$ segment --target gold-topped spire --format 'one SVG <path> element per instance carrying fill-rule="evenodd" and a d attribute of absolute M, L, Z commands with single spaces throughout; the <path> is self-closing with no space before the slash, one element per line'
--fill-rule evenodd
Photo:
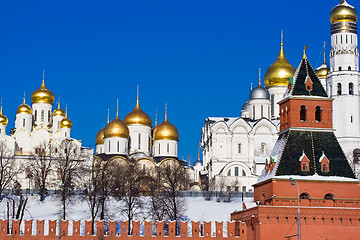
<path fill-rule="evenodd" d="M 165 101 L 165 121 L 169 121 L 167 119 L 167 103 Z"/>
<path fill-rule="evenodd" d="M 43 77 L 41 86 L 31 94 L 31 97 L 32 103 L 44 103 L 53 104 L 55 97 L 53 93 L 46 87 L 44 79 L 44 69 L 43 72 Z"/>
<path fill-rule="evenodd" d="M 323 64 L 326 64 L 326 50 L 325 52 L 326 47 L 326 43 L 325 40 L 323 45 L 324 47 L 324 51 L 323 55 L 324 59 L 323 60 Z"/>
<path fill-rule="evenodd" d="M 7 125 L 8 123 L 8 119 L 3 113 L 2 99 L 1 97 L 1 101 L 0 114 L 0 125 Z"/>
<path fill-rule="evenodd" d="M 139 85 L 137 85 L 137 101 L 136 106 L 139 106 Z"/>
<path fill-rule="evenodd" d="M 1 102 L 0 115 L 3 115 L 3 108 L 2 103 L 2 99 L 1 97 Z"/>
<path fill-rule="evenodd" d="M 157 120 L 158 122 L 157 117 L 157 110 L 156 108 L 155 115 L 155 128 L 157 125 Z"/>
<path fill-rule="evenodd" d="M 117 98 L 117 111 L 115 119 L 108 123 L 104 129 L 104 139 L 107 138 L 116 137 L 125 138 L 129 138 L 129 130 L 125 123 L 124 122 L 120 120 L 118 113 L 118 108 L 119 102 Z"/>
<path fill-rule="evenodd" d="M 259 81 L 258 79 L 259 82 L 259 86 L 261 86 L 261 68 L 259 68 Z"/>
<path fill-rule="evenodd" d="M 56 108 L 53 112 L 53 116 L 63 116 L 64 118 L 65 114 L 64 110 L 61 109 L 60 104 L 60 96 L 57 103 L 58 103 L 58 105 L 57 110 Z"/>
<path fill-rule="evenodd" d="M 43 77 L 42 82 L 44 85 L 44 77 L 45 73 L 43 68 Z"/>
<path fill-rule="evenodd" d="M 107 121 L 107 125 L 109 122 L 109 107 L 108 110 Z"/>
<path fill-rule="evenodd" d="M 167 116 L 167 103 L 165 103 L 165 120 L 154 129 L 153 139 L 156 140 L 173 140 L 178 141 L 179 135 L 177 128 L 172 124 L 168 121 Z"/>
<path fill-rule="evenodd" d="M 305 59 L 307 59 L 306 53 L 307 47 L 307 45 L 304 45 L 303 56 L 302 58 Z"/>
<path fill-rule="evenodd" d="M 72 121 L 68 118 L 67 103 L 66 104 L 65 116 L 60 122 L 60 128 L 70 128 L 71 130 L 72 126 Z"/>
<path fill-rule="evenodd" d="M 118 108 L 119 104 L 119 100 L 117 98 L 117 110 L 116 115 L 117 119 L 119 115 L 118 112 L 119 112 Z"/>
<path fill-rule="evenodd" d="M 326 62 L 326 43 L 324 40 L 323 49 L 323 57 L 324 55 L 323 63 L 322 65 L 314 70 L 316 75 L 319 79 L 326 79 L 328 74 L 330 71 L 330 70 Z"/>
<path fill-rule="evenodd" d="M 25 99 L 25 92 L 24 90 L 23 102 L 17 109 L 17 114 L 23 113 L 28 114 L 32 114 L 32 111 L 30 106 L 26 104 Z"/>
<path fill-rule="evenodd" d="M 25 104 L 25 91 L 24 91 L 23 104 Z"/>
<path fill-rule="evenodd" d="M 275 61 L 267 70 L 264 77 L 264 81 L 266 86 L 266 88 L 268 88 L 276 86 L 287 86 L 289 82 L 289 78 L 292 78 L 295 72 L 295 68 L 287 61 L 284 51 L 284 40 L 283 31 L 281 31 L 281 37 L 280 50 L 276 60 Z"/>

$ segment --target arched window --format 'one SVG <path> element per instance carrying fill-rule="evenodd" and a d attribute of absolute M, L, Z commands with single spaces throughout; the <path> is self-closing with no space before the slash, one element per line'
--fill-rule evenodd
<path fill-rule="evenodd" d="M 299 198 L 302 199 L 310 199 L 310 195 L 307 193 L 303 193 L 301 194 L 300 194 Z"/>
<path fill-rule="evenodd" d="M 342 93 L 342 88 L 341 83 L 337 83 L 337 95 L 341 95 Z"/>
<path fill-rule="evenodd" d="M 266 154 L 266 143 L 264 142 L 262 143 L 261 144 L 261 152 L 262 154 Z"/>
<path fill-rule="evenodd" d="M 326 200 L 334 200 L 334 195 L 329 193 L 325 195 L 324 198 Z"/>
<path fill-rule="evenodd" d="M 349 84 L 349 95 L 354 95 L 354 85 L 351 81 Z"/>
<path fill-rule="evenodd" d="M 351 66 L 348 66 L 348 70 L 351 71 Z"/>
<path fill-rule="evenodd" d="M 306 121 L 306 106 L 302 105 L 300 108 L 300 121 Z"/>
<path fill-rule="evenodd" d="M 327 164 L 323 164 L 322 167 L 322 172 L 328 172 L 329 170 L 328 169 L 328 165 Z"/>
<path fill-rule="evenodd" d="M 307 163 L 303 163 L 302 166 L 302 171 L 308 171 Z"/>
<path fill-rule="evenodd" d="M 228 170 L 227 175 L 227 176 L 231 176 L 231 170 Z"/>
<path fill-rule="evenodd" d="M 242 172 L 242 176 L 246 176 L 246 173 L 243 169 Z"/>
<path fill-rule="evenodd" d="M 315 116 L 315 121 L 317 122 L 321 122 L 321 107 L 319 106 L 316 107 Z"/>

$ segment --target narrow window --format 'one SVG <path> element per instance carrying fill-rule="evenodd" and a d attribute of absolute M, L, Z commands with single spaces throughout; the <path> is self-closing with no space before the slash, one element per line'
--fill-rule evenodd
<path fill-rule="evenodd" d="M 242 192 L 246 192 L 246 186 L 242 186 Z"/>
<path fill-rule="evenodd" d="M 23 119 L 23 127 L 25 127 L 25 119 Z"/>
<path fill-rule="evenodd" d="M 339 71 L 342 71 L 342 67 L 340 66 L 338 67 Z"/>
<path fill-rule="evenodd" d="M 119 141 L 117 141 L 117 152 L 119 152 L 119 150 L 120 146 Z"/>
<path fill-rule="evenodd" d="M 242 170 L 242 176 L 246 176 L 246 174 L 244 170 Z"/>
<path fill-rule="evenodd" d="M 338 44 L 338 39 L 336 35 L 336 44 Z"/>
<path fill-rule="evenodd" d="M 35 110 L 35 121 L 37 121 L 37 110 Z"/>
<path fill-rule="evenodd" d="M 49 110 L 48 112 L 48 122 L 50 122 L 51 116 L 51 112 Z"/>
<path fill-rule="evenodd" d="M 151 147 L 151 139 L 149 135 L 148 140 L 148 151 L 150 151 Z"/>
<path fill-rule="evenodd" d="M 41 110 L 41 121 L 44 121 L 44 110 Z"/>
<path fill-rule="evenodd" d="M 227 176 L 231 176 L 231 170 L 228 170 L 227 175 Z"/>
<path fill-rule="evenodd" d="M 350 119 L 351 123 L 353 123 L 353 117 L 352 115 Z"/>
<path fill-rule="evenodd" d="M 67 137 L 67 132 L 65 132 L 65 137 Z"/>
<path fill-rule="evenodd" d="M 263 105 L 261 105 L 261 118 L 263 118 Z"/>
<path fill-rule="evenodd" d="M 167 143 L 167 152 L 169 155 L 169 143 Z"/>
<path fill-rule="evenodd" d="M 159 150 L 158 148 L 158 152 L 160 155 L 160 142 L 158 146 Z"/>
<path fill-rule="evenodd" d="M 266 143 L 262 142 L 264 143 L 261 143 L 261 152 L 264 156 L 266 153 Z"/>
<path fill-rule="evenodd" d="M 255 105 L 253 105 L 253 119 L 255 119 Z"/>
<path fill-rule="evenodd" d="M 0 134 L 2 134 L 1 128 L 0 130 Z"/>
<path fill-rule="evenodd" d="M 300 108 L 300 121 L 306 121 L 306 106 L 302 105 Z"/>
<path fill-rule="evenodd" d="M 275 103 L 274 98 L 274 94 L 272 94 L 271 97 L 271 116 L 274 117 L 274 107 Z"/>
<path fill-rule="evenodd" d="M 346 35 L 346 43 L 348 43 L 348 35 Z"/>
<path fill-rule="evenodd" d="M 239 176 L 239 168 L 237 167 L 235 167 L 235 176 Z"/>
<path fill-rule="evenodd" d="M 341 45 L 343 42 L 343 38 L 341 34 Z"/>
<path fill-rule="evenodd" d="M 351 81 L 349 84 L 349 95 L 354 95 L 354 85 Z"/>
<path fill-rule="evenodd" d="M 109 141 L 109 147 L 108 148 L 110 153 L 110 145 L 111 145 Z"/>
<path fill-rule="evenodd" d="M 323 164 L 322 169 L 323 172 L 328 172 L 328 169 L 327 164 Z"/>
<path fill-rule="evenodd" d="M 319 106 L 316 107 L 315 116 L 315 121 L 317 122 L 321 122 L 321 107 Z"/>
<path fill-rule="evenodd" d="M 241 143 L 239 143 L 238 146 L 238 153 L 241 154 Z"/>
<path fill-rule="evenodd" d="M 351 71 L 351 66 L 348 66 L 348 70 Z"/>
<path fill-rule="evenodd" d="M 239 187 L 237 186 L 236 185 L 234 189 L 237 193 L 239 191 Z"/>
<path fill-rule="evenodd" d="M 138 137 L 138 148 L 140 151 L 141 147 L 141 135 L 139 132 Z"/>
<path fill-rule="evenodd" d="M 341 83 L 337 83 L 337 95 L 341 95 L 342 93 L 342 88 Z"/>
<path fill-rule="evenodd" d="M 303 163 L 302 167 L 302 171 L 307 171 L 307 163 Z"/>

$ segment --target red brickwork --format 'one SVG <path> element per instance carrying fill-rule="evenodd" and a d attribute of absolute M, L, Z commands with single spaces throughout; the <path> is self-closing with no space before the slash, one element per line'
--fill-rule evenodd
<path fill-rule="evenodd" d="M 212 229 L 211 222 L 180 222 L 178 229 L 175 222 L 155 222 L 156 227 L 153 231 L 153 222 L 147 222 L 142 223 L 138 222 L 132 222 L 132 233 L 128 236 L 128 221 L 120 221 L 120 228 L 117 232 L 117 225 L 115 221 L 96 221 L 96 234 L 91 234 L 91 230 L 92 222 L 86 220 L 84 224 L 80 221 L 72 221 L 72 231 L 69 231 L 69 221 L 61 221 L 60 228 L 60 232 L 58 228 L 57 221 L 49 221 L 48 226 L 49 226 L 48 233 L 44 228 L 46 220 L 36 220 L 36 224 L 32 224 L 34 220 L 25 220 L 20 227 L 19 221 L 12 221 L 12 233 L 8 232 L 9 220 L 0 220 L 0 239 L 3 240 L 17 239 L 22 240 L 59 240 L 59 232 L 62 240 L 94 240 L 105 239 L 109 240 L 124 239 L 138 240 L 153 239 L 192 239 L 196 240 L 219 239 L 229 239 L 246 240 L 246 225 L 242 223 L 229 222 L 225 223 L 221 222 L 215 222 L 215 228 Z M 226 226 L 226 232 L 223 231 Z"/>

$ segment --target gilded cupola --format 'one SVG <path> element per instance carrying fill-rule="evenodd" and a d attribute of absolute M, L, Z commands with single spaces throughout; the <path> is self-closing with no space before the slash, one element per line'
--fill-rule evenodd
<path fill-rule="evenodd" d="M 179 134 L 177 128 L 167 120 L 167 112 L 165 112 L 165 119 L 162 123 L 158 125 L 154 128 L 153 137 L 154 140 L 174 140 L 178 141 L 179 138 Z"/>
<path fill-rule="evenodd" d="M 64 110 L 60 108 L 60 102 L 58 102 L 58 108 L 53 111 L 53 116 L 65 116 L 66 115 Z"/>
<path fill-rule="evenodd" d="M 104 129 L 104 139 L 114 137 L 126 138 L 127 140 L 129 137 L 129 130 L 126 124 L 122 121 L 120 119 L 118 115 L 118 107 L 117 109 L 117 113 L 115 119 L 109 123 L 108 123 Z"/>
<path fill-rule="evenodd" d="M 292 78 L 295 72 L 295 68 L 288 62 L 285 56 L 283 46 L 283 42 L 281 42 L 281 46 L 279 54 L 277 58 L 273 64 L 268 68 L 265 74 L 264 81 L 267 89 L 268 88 L 275 86 L 287 86 L 289 82 L 289 78 Z"/>
<path fill-rule="evenodd" d="M 0 112 L 0 125 L 5 125 L 5 127 L 8 123 L 8 119 L 3 113 L 3 108 L 1 103 Z"/>
<path fill-rule="evenodd" d="M 319 67 L 314 70 L 317 77 L 320 78 L 324 79 L 327 78 L 328 73 L 329 75 L 330 70 L 326 62 L 325 45 L 324 43 L 324 57 L 323 64 Z"/>
<path fill-rule="evenodd" d="M 330 21 L 333 25 L 333 23 L 342 22 L 351 22 L 356 23 L 358 18 L 358 14 L 355 8 L 346 2 L 346 0 L 342 0 L 341 3 L 336 6 L 331 10 L 330 15 Z"/>
<path fill-rule="evenodd" d="M 60 122 L 60 128 L 67 128 L 71 129 L 72 127 L 72 121 L 68 118 L 67 113 L 67 105 L 66 107 L 65 116 Z"/>
<path fill-rule="evenodd" d="M 32 114 L 32 110 L 30 106 L 25 103 L 25 98 L 24 96 L 23 102 L 24 103 L 20 105 L 17 109 L 17 114 L 23 114 L 21 113 L 28 114 Z"/>
<path fill-rule="evenodd" d="M 44 74 L 43 72 L 43 77 L 42 84 L 39 88 L 32 93 L 31 96 L 32 103 L 44 103 L 53 104 L 55 97 L 53 93 L 47 88 L 44 82 Z"/>
<path fill-rule="evenodd" d="M 102 129 L 96 134 L 95 141 L 96 145 L 99 145 L 104 144 L 104 128 Z"/>
<path fill-rule="evenodd" d="M 141 125 L 151 127 L 152 125 L 152 121 L 150 117 L 140 108 L 139 103 L 139 95 L 137 95 L 137 100 L 135 108 L 129 113 L 124 117 L 123 122 L 127 125 Z"/>

